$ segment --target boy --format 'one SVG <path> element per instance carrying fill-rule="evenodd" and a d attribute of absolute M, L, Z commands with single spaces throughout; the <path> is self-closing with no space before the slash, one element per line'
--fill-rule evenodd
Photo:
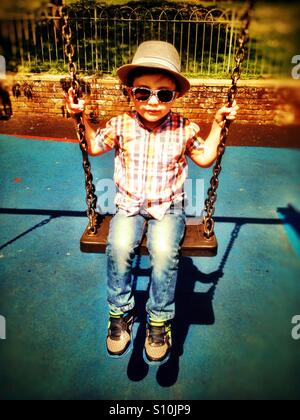
<path fill-rule="evenodd" d="M 234 102 L 232 108 L 223 107 L 217 112 L 208 138 L 204 142 L 199 135 L 199 127 L 179 115 L 170 112 L 175 100 L 185 94 L 190 88 L 189 82 L 180 72 L 180 60 L 177 50 L 169 43 L 158 41 L 147 41 L 140 45 L 131 64 L 120 67 L 117 71 L 119 78 L 133 101 L 135 112 L 129 112 L 110 120 L 104 129 L 93 130 L 84 117 L 89 153 L 93 155 L 99 155 L 115 148 L 115 167 L 114 178 L 117 188 L 115 203 L 118 211 L 111 221 L 107 247 L 108 269 L 108 302 L 110 310 L 110 317 L 106 344 L 109 355 L 119 357 L 125 354 L 130 346 L 133 321 L 134 297 L 132 293 L 131 274 L 132 262 L 142 234 L 146 230 L 152 269 L 149 297 L 146 308 L 148 314 L 144 355 L 147 362 L 157 364 L 167 361 L 172 346 L 171 329 L 171 322 L 175 314 L 175 304 L 174 299 L 178 267 L 180 246 L 185 230 L 185 215 L 182 203 L 184 198 L 183 185 L 187 175 L 187 154 L 198 166 L 209 167 L 216 158 L 221 129 L 224 123 L 224 117 L 234 121 L 238 107 Z M 66 98 L 70 113 L 74 115 L 84 110 L 84 100 L 74 105 L 72 88 Z"/>

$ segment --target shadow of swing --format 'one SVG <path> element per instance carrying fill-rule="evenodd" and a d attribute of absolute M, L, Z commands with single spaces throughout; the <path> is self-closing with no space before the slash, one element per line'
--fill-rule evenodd
<path fill-rule="evenodd" d="M 277 208 L 277 211 L 281 216 L 283 218 L 284 224 L 288 225 L 294 230 L 297 235 L 298 238 L 300 238 L 300 213 L 293 205 L 289 204 L 287 205 L 289 206 L 282 208 Z"/>
<path fill-rule="evenodd" d="M 287 207 L 276 209 L 283 217 L 283 219 L 236 217 L 214 217 L 216 223 L 234 223 L 234 228 L 224 254 L 217 270 L 209 274 L 201 273 L 193 263 L 192 258 L 184 257 L 180 259 L 176 292 L 176 314 L 173 331 L 173 346 L 169 360 L 157 369 L 157 382 L 165 388 L 176 384 L 180 367 L 180 358 L 184 352 L 184 344 L 189 331 L 190 325 L 212 325 L 215 321 L 213 306 L 213 300 L 216 287 L 223 276 L 226 263 L 242 226 L 250 224 L 261 225 L 290 225 L 299 236 L 300 228 L 300 220 L 299 213 L 290 203 Z M 133 280 L 139 325 L 134 343 L 134 347 L 127 368 L 128 378 L 133 381 L 141 381 L 148 375 L 149 366 L 143 361 L 143 353 L 146 319 L 145 307 L 148 296 L 148 291 L 137 291 L 138 276 L 151 277 L 151 269 L 140 269 L 140 256 L 138 256 L 136 266 L 133 270 Z M 38 209 L 28 209 L 0 208 L 0 214 L 48 216 L 45 219 L 1 245 L 0 250 L 10 246 L 21 238 L 46 225 L 55 219 L 62 217 L 87 217 L 84 211 L 73 211 Z M 211 285 L 208 291 L 204 293 L 194 292 L 197 282 Z"/>
<path fill-rule="evenodd" d="M 176 318 L 175 316 L 172 332 L 173 343 L 172 350 L 169 360 L 164 364 L 158 367 L 157 374 L 157 382 L 163 387 L 169 387 L 175 384 L 178 378 L 180 367 L 180 358 L 184 352 L 184 344 L 189 331 L 190 325 L 213 325 L 215 321 L 213 306 L 214 295 L 218 284 L 220 280 L 223 276 L 226 263 L 242 226 L 247 224 L 286 225 L 290 226 L 296 233 L 299 238 L 300 234 L 300 214 L 293 205 L 289 204 L 287 207 L 277 209 L 278 213 L 284 218 L 280 220 L 276 219 L 244 218 L 224 217 L 215 217 L 216 223 L 235 223 L 230 239 L 218 268 L 216 271 L 208 274 L 202 273 L 193 263 L 192 258 L 182 257 L 180 260 L 175 300 L 176 302 Z M 127 373 L 129 378 L 133 381 L 139 381 L 145 378 L 150 367 L 144 362 L 142 355 L 145 337 L 146 314 L 144 312 L 148 291 L 142 292 L 137 290 L 135 293 L 138 312 L 138 320 L 140 323 L 134 344 L 134 349 L 128 365 Z M 138 276 L 148 276 L 150 280 L 151 273 L 150 269 L 146 270 L 139 269 L 139 259 L 136 267 L 133 271 L 135 287 L 136 285 Z M 197 282 L 211 285 L 206 293 L 195 292 Z"/>
<path fill-rule="evenodd" d="M 189 331 L 189 327 L 193 324 L 200 325 L 213 325 L 215 321 L 213 306 L 213 300 L 215 291 L 218 283 L 223 276 L 226 263 L 232 248 L 241 228 L 242 224 L 236 223 L 223 257 L 217 270 L 209 274 L 202 273 L 193 263 L 192 258 L 186 257 L 181 257 L 179 265 L 178 276 L 175 299 L 176 303 L 176 316 L 173 323 L 172 336 L 173 344 L 171 354 L 169 360 L 164 364 L 158 367 L 157 374 L 157 382 L 164 387 L 169 387 L 175 384 L 178 378 L 180 367 L 180 358 L 184 352 L 184 344 Z M 137 321 L 139 325 L 134 343 L 133 351 L 129 361 L 127 370 L 128 378 L 133 381 L 141 381 L 148 375 L 149 367 L 143 358 L 143 350 L 145 338 L 145 332 L 146 318 L 145 307 L 148 296 L 149 286 L 147 291 L 140 291 L 136 290 L 138 276 L 151 277 L 151 269 L 139 269 L 140 257 L 138 257 L 136 267 L 133 269 L 135 294 L 137 314 Z M 195 292 L 195 287 L 197 282 L 212 285 L 206 293 Z"/>

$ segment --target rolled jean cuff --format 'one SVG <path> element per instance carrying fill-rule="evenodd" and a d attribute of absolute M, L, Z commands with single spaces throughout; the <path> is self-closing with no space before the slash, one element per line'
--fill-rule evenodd
<path fill-rule="evenodd" d="M 132 310 L 133 308 L 134 310 L 135 305 L 134 303 L 126 305 L 122 307 L 116 307 L 116 306 L 109 303 L 109 310 L 112 312 L 122 312 L 123 314 Z"/>
<path fill-rule="evenodd" d="M 172 314 L 172 313 L 169 314 L 163 313 L 159 316 L 156 315 L 150 311 L 146 308 L 147 314 L 148 315 L 148 319 L 151 319 L 152 321 L 161 322 L 171 321 L 174 319 L 175 315 L 175 313 Z"/>

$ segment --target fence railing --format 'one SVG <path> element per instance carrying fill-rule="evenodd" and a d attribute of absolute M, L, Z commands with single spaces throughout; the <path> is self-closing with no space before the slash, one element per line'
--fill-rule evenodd
<path fill-rule="evenodd" d="M 236 48 L 240 26 L 240 12 L 235 8 L 222 9 L 215 7 L 208 10 L 202 7 L 189 7 L 177 8 L 164 6 L 148 9 L 144 7 L 108 7 L 94 6 L 88 9 L 71 8 L 69 12 L 73 44 L 75 48 L 75 58 L 78 70 L 86 72 L 113 73 L 117 67 L 130 61 L 139 43 L 143 41 L 153 39 L 169 41 L 177 47 L 181 57 L 183 72 L 191 76 L 226 77 L 234 63 L 234 52 Z M 67 69 L 64 52 L 64 43 L 61 31 L 62 23 L 57 11 L 56 15 L 45 9 L 37 14 L 8 19 L 0 21 L 0 35 L 2 43 L 2 54 L 6 57 L 8 68 L 16 68 L 21 65 L 30 71 L 40 71 L 52 69 L 62 71 Z M 280 75 L 283 71 L 283 58 L 278 50 L 272 51 L 264 49 L 254 38 L 250 38 L 248 51 L 244 66 L 244 73 L 250 77 L 257 77 L 263 75 Z"/>

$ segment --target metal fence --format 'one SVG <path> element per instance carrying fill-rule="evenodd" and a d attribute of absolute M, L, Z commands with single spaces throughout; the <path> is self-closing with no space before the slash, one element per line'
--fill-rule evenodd
<path fill-rule="evenodd" d="M 69 9 L 72 37 L 78 70 L 90 73 L 113 73 L 117 67 L 130 61 L 139 43 L 152 39 L 168 41 L 175 45 L 181 55 L 182 71 L 191 76 L 226 77 L 232 68 L 240 25 L 240 11 L 235 8 L 222 9 L 215 7 L 208 9 L 201 7 L 157 7 L 149 9 L 144 7 L 107 7 L 95 6 L 83 9 L 76 7 Z M 61 32 L 62 23 L 59 14 L 59 10 L 48 9 L 32 15 L 0 21 L 0 35 L 2 42 L 2 49 L 10 68 L 16 68 L 20 65 L 31 71 L 37 71 L 53 69 L 57 71 L 66 70 L 63 38 Z M 255 77 L 268 74 L 273 76 L 282 73 L 282 60 L 278 52 L 265 51 L 255 39 L 250 38 L 248 53 L 244 66 L 244 73 L 250 77 Z"/>

